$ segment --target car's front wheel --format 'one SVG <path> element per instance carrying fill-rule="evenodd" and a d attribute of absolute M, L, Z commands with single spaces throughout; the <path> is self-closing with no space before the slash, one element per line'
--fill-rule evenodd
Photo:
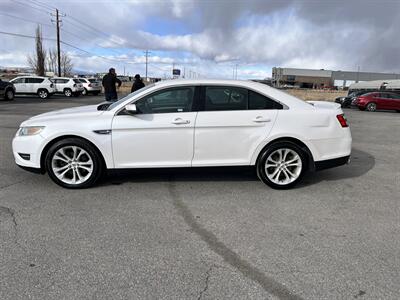
<path fill-rule="evenodd" d="M 307 161 L 305 152 L 297 145 L 291 142 L 278 142 L 273 144 L 267 148 L 261 153 L 256 166 L 258 177 L 266 184 L 275 189 L 287 189 L 296 185 L 301 179 L 304 174 L 307 167 Z"/>
<path fill-rule="evenodd" d="M 53 181 L 60 186 L 73 189 L 82 188 L 87 188 L 94 185 L 102 175 L 103 169 L 103 164 L 100 156 L 93 145 L 86 141 L 76 138 L 67 138 L 56 143 L 50 147 L 45 159 L 46 170 Z"/>

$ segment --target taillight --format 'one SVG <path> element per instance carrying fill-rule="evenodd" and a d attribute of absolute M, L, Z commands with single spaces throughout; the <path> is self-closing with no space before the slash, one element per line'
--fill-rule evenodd
<path fill-rule="evenodd" d="M 50 87 L 53 88 L 53 83 L 52 84 L 51 82 Z"/>
<path fill-rule="evenodd" d="M 343 128 L 348 127 L 349 127 L 349 126 L 345 117 L 344 114 L 341 114 L 336 116 L 340 124 Z"/>
<path fill-rule="evenodd" d="M 76 82 L 74 85 L 73 83 L 73 87 L 76 87 L 77 86 Z"/>
<path fill-rule="evenodd" d="M 92 87 L 92 84 L 91 83 L 87 86 Z"/>

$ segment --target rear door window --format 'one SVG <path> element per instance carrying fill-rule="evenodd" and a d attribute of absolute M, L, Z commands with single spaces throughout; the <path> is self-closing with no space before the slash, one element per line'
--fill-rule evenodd
<path fill-rule="evenodd" d="M 247 110 L 248 94 L 246 89 L 242 88 L 234 87 L 212 86 L 208 86 L 205 90 L 205 111 L 216 111 L 239 110 Z"/>
<path fill-rule="evenodd" d="M 30 83 L 37 84 L 41 83 L 45 80 L 42 78 L 27 78 L 26 81 L 26 83 Z"/>

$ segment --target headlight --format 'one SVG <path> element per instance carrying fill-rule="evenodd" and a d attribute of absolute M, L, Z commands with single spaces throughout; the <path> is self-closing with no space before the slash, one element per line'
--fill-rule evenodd
<path fill-rule="evenodd" d="M 30 136 L 38 134 L 46 127 L 42 126 L 28 126 L 26 127 L 22 127 L 18 130 L 17 135 L 18 136 Z"/>

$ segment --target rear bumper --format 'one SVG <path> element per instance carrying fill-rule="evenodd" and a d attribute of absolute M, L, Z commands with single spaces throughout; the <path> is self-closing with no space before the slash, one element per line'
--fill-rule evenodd
<path fill-rule="evenodd" d="M 315 170 L 317 171 L 331 168 L 336 167 L 347 164 L 350 162 L 350 155 L 346 156 L 337 158 L 320 161 L 316 161 L 315 164 Z"/>
<path fill-rule="evenodd" d="M 88 87 L 87 90 L 89 92 L 101 92 L 101 87 Z"/>

